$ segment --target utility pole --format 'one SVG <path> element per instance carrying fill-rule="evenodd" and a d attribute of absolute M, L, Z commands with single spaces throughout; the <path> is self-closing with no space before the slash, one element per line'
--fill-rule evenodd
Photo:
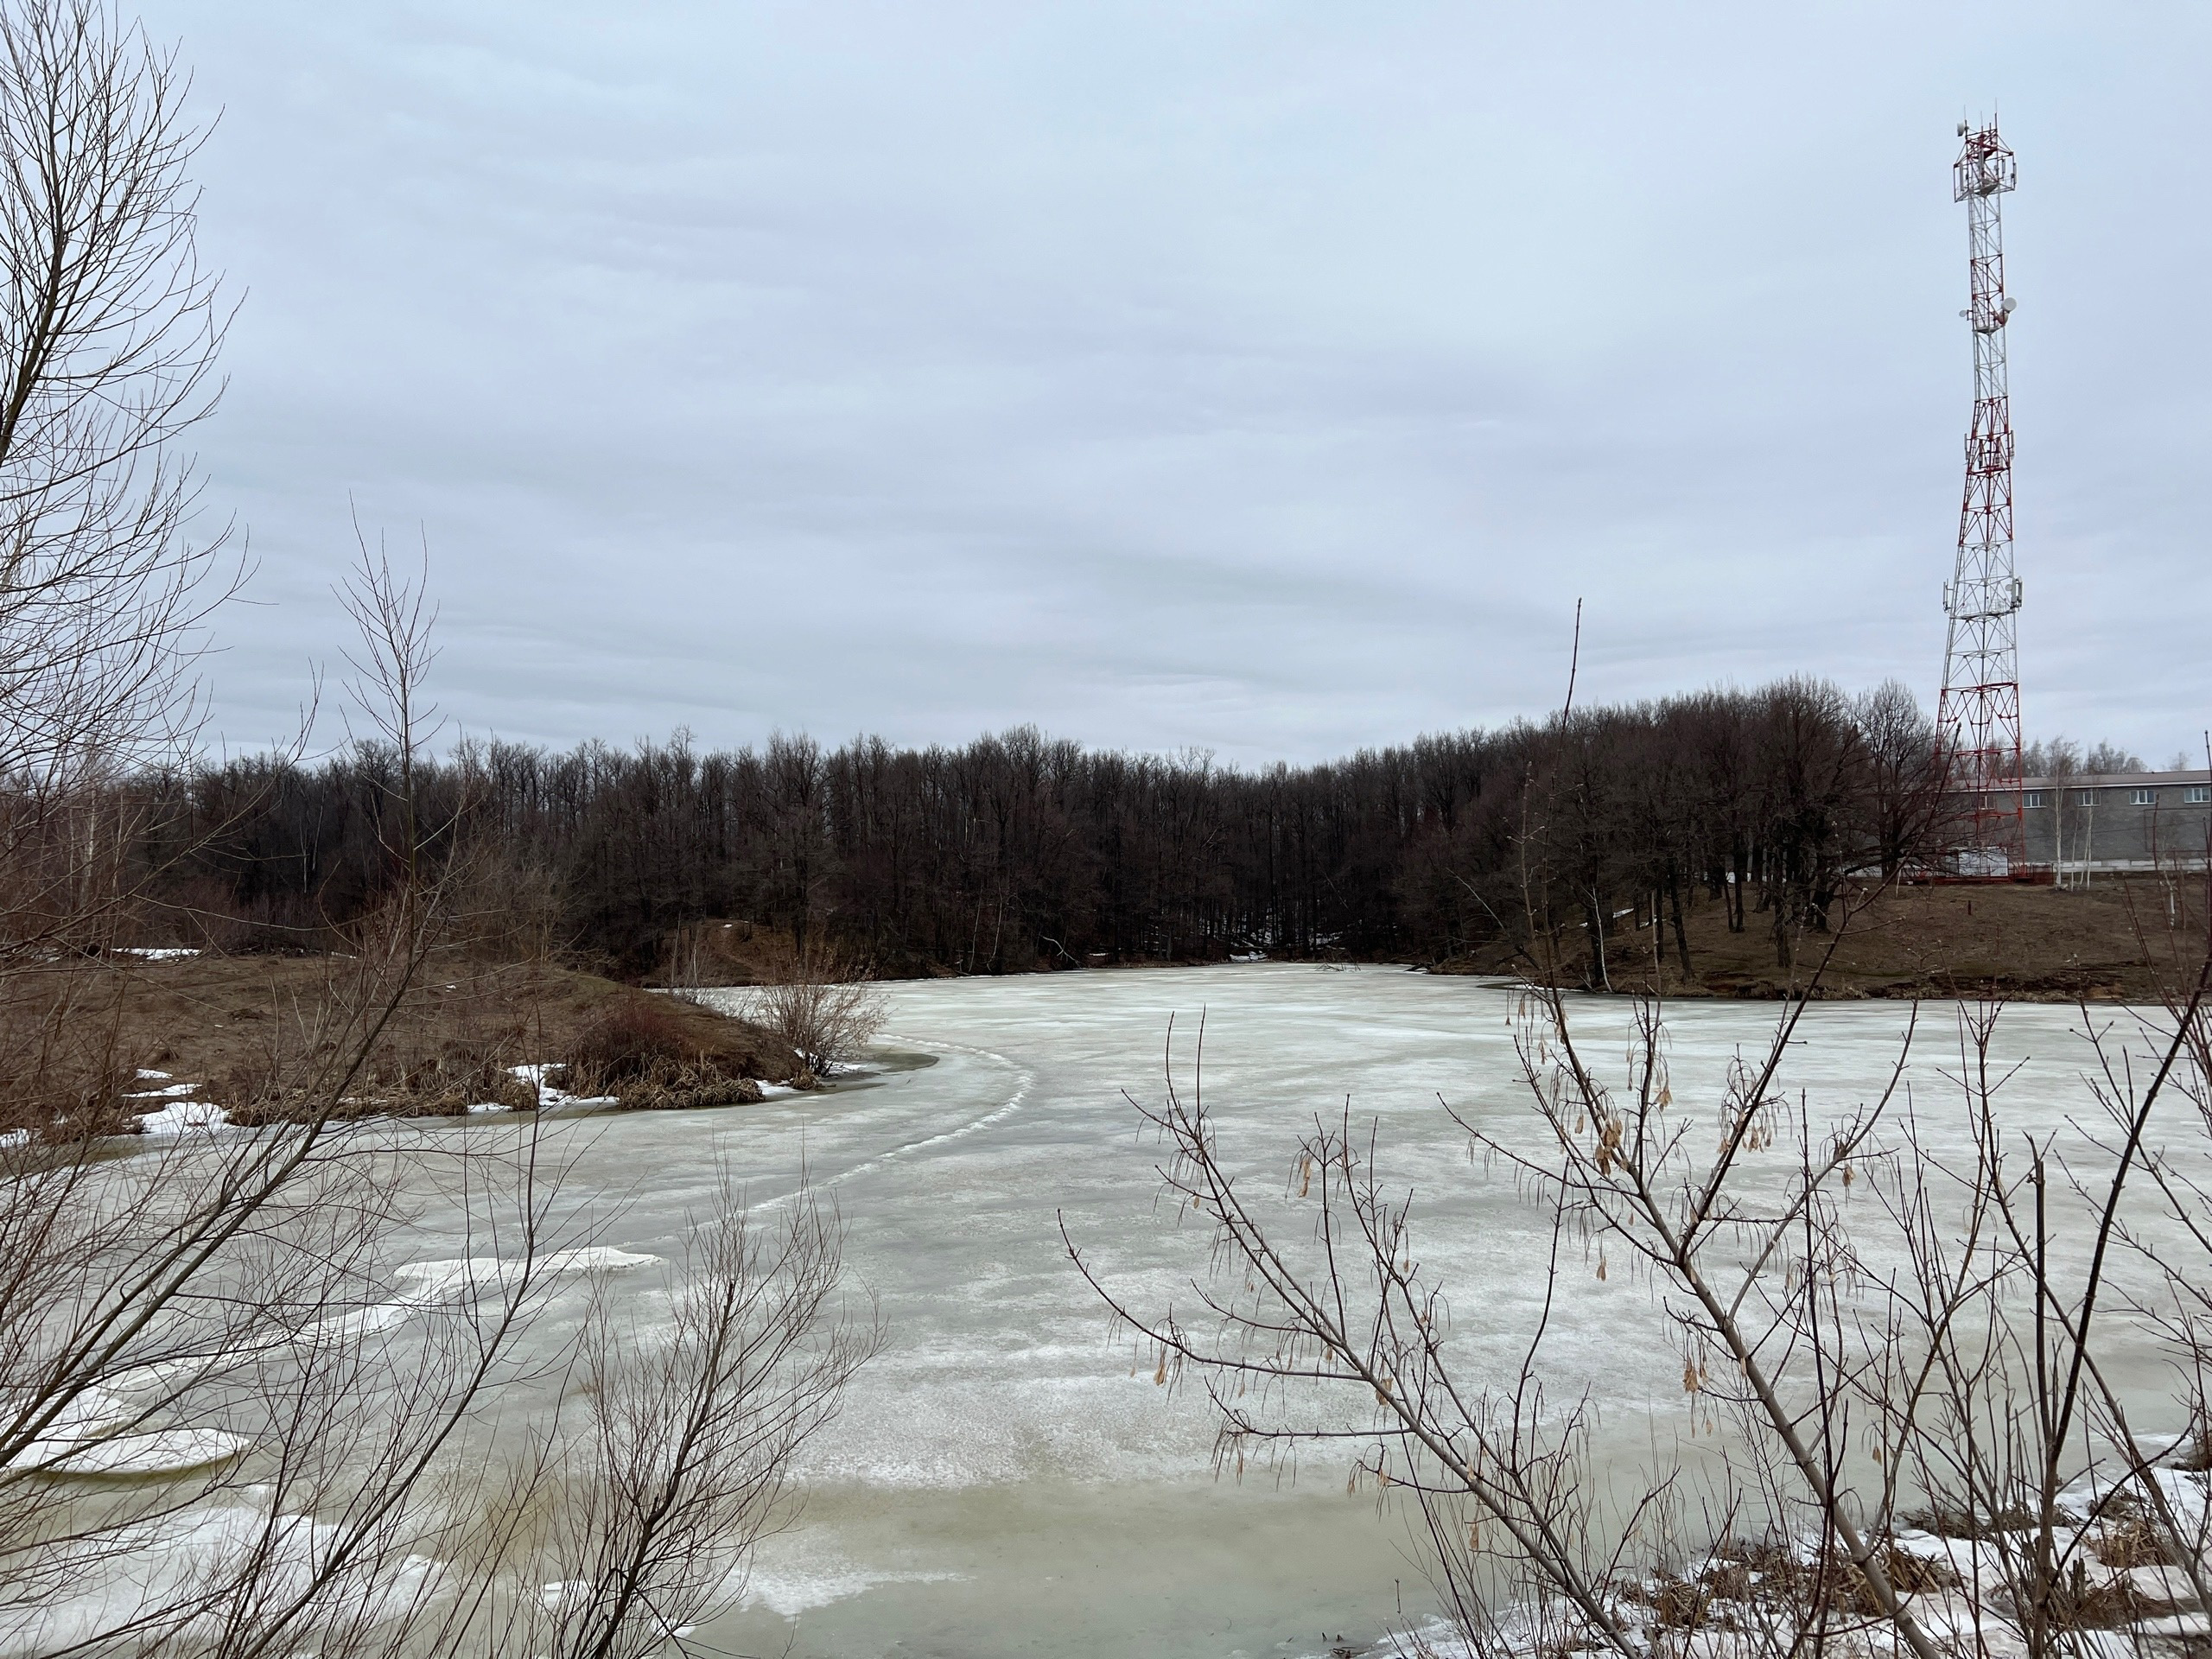
<path fill-rule="evenodd" d="M 2023 588 L 2014 571 L 2012 467 L 2014 439 L 2010 419 L 2005 333 L 2015 302 L 2005 296 L 1999 199 L 2016 187 L 2016 162 L 1993 121 L 1979 129 L 1960 123 L 1963 149 L 1954 167 L 1955 199 L 1968 208 L 1971 304 L 1961 315 L 1971 324 L 1975 385 L 1974 411 L 1965 445 L 1965 482 L 1954 578 L 1943 591 L 1948 627 L 1944 680 L 1936 718 L 1947 787 L 1970 800 L 1970 827 L 1955 874 L 1996 880 L 2026 874 L 2024 823 L 2021 789 L 2021 701 L 2017 650 L 2017 622 Z"/>

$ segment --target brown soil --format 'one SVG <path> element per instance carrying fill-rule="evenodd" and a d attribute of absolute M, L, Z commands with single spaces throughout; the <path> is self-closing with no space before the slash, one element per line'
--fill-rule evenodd
<path fill-rule="evenodd" d="M 798 1058 L 755 1027 L 689 1001 L 558 967 L 434 958 L 385 1024 L 366 1065 L 344 1089 L 350 1112 L 451 1114 L 486 1100 L 521 1108 L 535 1104 L 535 1090 L 510 1073 L 515 1065 L 585 1062 L 594 1075 L 576 1079 L 636 1107 L 724 1104 L 760 1098 L 757 1080 L 791 1082 L 802 1072 Z M 124 1089 L 156 1089 L 158 1082 L 121 1083 L 140 1068 L 162 1071 L 248 1122 L 293 1116 L 359 1041 L 360 995 L 344 957 L 205 955 L 169 960 L 85 964 L 54 979 L 54 994 L 69 995 L 78 1048 Z M 93 1133 L 129 1128 L 132 1114 L 159 1102 L 103 1103 L 86 1116 Z M 627 1064 L 607 1065 L 610 1032 L 629 1038 Z M 35 1016 L 35 998 L 10 1010 L 17 1023 Z"/>
<path fill-rule="evenodd" d="M 2182 895 L 2170 922 L 2167 887 L 2155 878 L 2107 878 L 2086 891 L 2013 885 L 1912 886 L 1856 895 L 1831 912 L 1838 927 L 1829 934 L 1807 931 L 1795 940 L 1796 971 L 1779 966 L 1770 916 L 1751 912 L 1743 932 L 1731 933 L 1719 904 L 1700 905 L 1686 917 L 1693 974 L 1686 982 L 1680 971 L 1669 925 L 1656 982 L 1669 995 L 1770 998 L 1803 993 L 1832 998 L 1993 996 L 2021 1001 L 2160 1001 L 2177 984 L 2184 995 L 2202 958 L 2204 932 L 2197 896 Z M 1608 978 L 1616 991 L 1647 991 L 1654 984 L 1652 929 L 1624 916 L 1608 945 Z M 1505 974 L 1529 965 L 1502 945 L 1440 966 L 1443 972 Z M 1581 984 L 1589 955 L 1580 928 L 1560 938 L 1561 980 Z"/>

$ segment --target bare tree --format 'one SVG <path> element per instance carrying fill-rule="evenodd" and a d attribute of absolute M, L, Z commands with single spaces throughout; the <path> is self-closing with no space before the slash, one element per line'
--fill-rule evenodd
<path fill-rule="evenodd" d="M 215 362 L 227 320 L 215 278 L 200 266 L 194 247 L 196 195 L 188 173 L 202 134 L 187 120 L 176 60 L 99 0 L 18 0 L 0 12 L 0 775 L 65 779 L 86 765 L 111 766 L 165 753 L 191 726 L 193 627 L 227 591 L 207 583 L 222 535 L 195 544 L 187 536 L 199 485 L 176 441 L 213 408 Z"/>
<path fill-rule="evenodd" d="M 176 61 L 107 7 L 87 0 L 23 0 L 0 9 L 0 1061 L 15 1097 L 0 1102 L 0 1131 L 45 1133 L 56 1120 L 83 1126 L 105 1112 L 117 1079 L 102 1030 L 115 976 L 86 968 L 148 893 L 144 845 L 162 806 L 140 775 L 183 756 L 200 708 L 193 671 L 207 614 L 235 589 L 217 569 L 225 534 L 190 537 L 199 485 L 177 441 L 213 406 L 215 363 L 227 315 L 194 249 L 194 191 L 188 173 L 200 136 L 185 115 Z"/>
<path fill-rule="evenodd" d="M 1940 760 L 1934 724 L 1908 688 L 1894 678 L 1855 700 L 1853 713 L 1866 754 L 1866 803 L 1874 862 L 1885 880 L 1895 880 L 1912 859 L 1933 854 L 1944 813 Z"/>
<path fill-rule="evenodd" d="M 640 1263 L 550 1222 L 575 1146 L 538 1119 L 442 1147 L 357 1117 L 348 1103 L 380 1052 L 391 1019 L 446 937 L 448 860 L 436 866 L 394 842 L 395 891 L 354 932 L 289 1068 L 271 1071 L 251 1133 L 184 1140 L 137 1160 L 26 1136 L 0 1160 L 0 1637 L 36 1652 L 174 1650 L 252 1659 L 308 1650 L 330 1655 L 647 1653 L 721 1600 L 755 1541 L 789 1512 L 791 1461 L 880 1338 L 873 1318 L 849 1325 L 836 1306 L 842 1234 L 833 1213 L 801 1192 L 781 1232 L 753 1227 L 733 1192 L 702 1222 L 664 1344 L 602 1307 L 587 1341 L 544 1330 L 550 1300 L 578 1276 Z M 357 591 L 364 687 L 413 687 L 430 651 L 421 604 L 379 564 Z M 518 1427 L 537 1450 L 516 1461 L 480 1421 L 489 1403 L 537 1374 L 581 1364 L 590 1383 L 588 1425 L 557 1397 Z M 407 1267 L 409 1192 L 439 1186 L 490 1251 Z M 392 696 L 367 713 L 397 749 L 392 775 L 414 779 L 421 701 Z M 413 800 L 393 800 L 395 834 L 430 833 Z M 547 1562 L 590 1594 L 545 1599 Z M 119 1497 L 82 1484 L 104 1472 L 137 1478 Z M 149 1579 L 130 1564 L 149 1556 L 175 1563 Z"/>

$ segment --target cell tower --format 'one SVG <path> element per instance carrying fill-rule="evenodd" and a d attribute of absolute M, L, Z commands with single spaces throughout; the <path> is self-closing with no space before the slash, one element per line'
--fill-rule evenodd
<path fill-rule="evenodd" d="M 1971 306 L 1961 315 L 1971 323 L 1976 397 L 1965 448 L 1965 483 L 1954 578 L 1943 591 L 1948 624 L 1944 677 L 1936 721 L 1949 788 L 1969 798 L 1971 822 L 1956 872 L 1962 876 L 2018 877 L 2027 874 L 2021 792 L 2021 702 L 2017 651 L 2017 619 L 2023 591 L 2014 569 L 2012 467 L 2014 441 L 2010 418 L 2005 330 L 2014 303 L 2005 293 L 1999 199 L 2016 187 L 2016 162 L 1993 121 L 1980 129 L 1960 124 L 1963 147 L 1954 169 L 1955 199 L 1968 207 Z"/>

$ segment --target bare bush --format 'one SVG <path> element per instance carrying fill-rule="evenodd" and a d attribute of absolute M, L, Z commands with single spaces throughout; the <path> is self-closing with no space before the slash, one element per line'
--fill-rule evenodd
<path fill-rule="evenodd" d="M 803 1191 L 779 1225 L 752 1217 L 726 1177 L 718 1209 L 695 1230 L 670 1329 L 641 1329 L 635 1319 L 603 1304 L 589 1331 L 584 1360 L 588 1427 L 557 1448 L 568 1498 L 532 1574 L 557 1589 L 538 1598 L 544 1628 L 521 1649 L 571 1659 L 628 1659 L 664 1650 L 712 1609 L 737 1599 L 752 1550 L 793 1516 L 792 1463 L 802 1446 L 836 1413 L 846 1382 L 881 1346 L 883 1330 L 874 1316 L 847 1318 L 837 1310 L 842 1236 L 830 1205 Z"/>
<path fill-rule="evenodd" d="M 749 1046 L 717 1033 L 718 1041 L 682 1020 L 663 1000 L 640 992 L 618 1003 L 579 1033 L 564 1057 L 558 1080 L 571 1094 L 615 1097 L 626 1107 L 671 1109 L 759 1102 L 763 1094 L 753 1076 L 759 1062 Z"/>
<path fill-rule="evenodd" d="M 851 1061 L 880 1030 L 888 1014 L 880 992 L 869 982 L 864 970 L 819 943 L 791 952 L 777 965 L 775 980 L 748 993 L 741 1015 L 794 1050 L 813 1077 L 824 1077 Z"/>

